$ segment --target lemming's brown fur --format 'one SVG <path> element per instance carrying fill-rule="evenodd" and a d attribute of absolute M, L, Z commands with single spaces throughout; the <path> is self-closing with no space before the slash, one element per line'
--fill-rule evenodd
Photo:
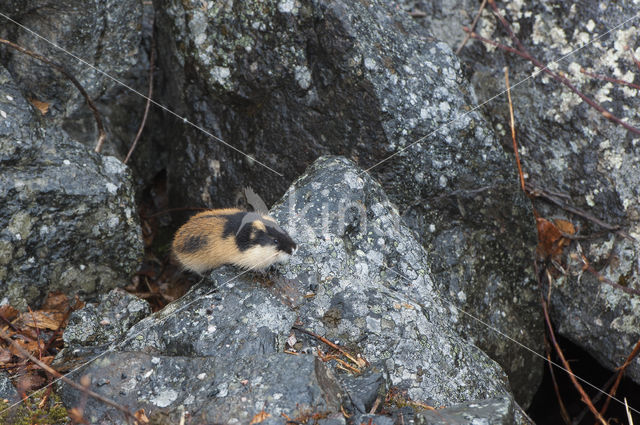
<path fill-rule="evenodd" d="M 280 250 L 274 245 L 263 245 L 255 244 L 241 249 L 238 245 L 237 234 L 242 226 L 239 222 L 235 229 L 231 219 L 235 214 L 236 222 L 238 217 L 248 217 L 244 211 L 232 208 L 205 211 L 195 215 L 177 231 L 172 246 L 173 252 L 176 258 L 184 268 L 199 273 L 227 264 L 233 264 L 240 267 L 255 269 L 263 269 L 276 262 L 282 261 L 289 257 L 288 253 Z M 248 222 L 244 225 L 251 226 L 250 235 L 251 240 L 267 231 L 267 227 L 262 220 L 270 222 L 280 230 L 284 232 L 271 217 L 259 215 L 259 219 Z M 229 226 L 233 231 L 224 236 L 225 225 Z M 284 233 L 284 237 L 288 238 L 295 247 L 295 243 Z"/>

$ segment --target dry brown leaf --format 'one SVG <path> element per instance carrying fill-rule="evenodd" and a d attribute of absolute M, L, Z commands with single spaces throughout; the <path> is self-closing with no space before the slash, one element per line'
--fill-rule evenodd
<path fill-rule="evenodd" d="M 574 226 L 571 222 L 565 220 L 559 219 L 555 219 L 554 223 L 561 232 L 568 235 L 573 235 L 577 232 Z"/>
<path fill-rule="evenodd" d="M 149 422 L 149 420 L 145 413 L 144 409 L 140 409 L 134 413 L 134 417 L 135 417 L 137 422 L 141 424 L 148 424 Z"/>
<path fill-rule="evenodd" d="M 10 362 L 12 357 L 12 355 L 10 351 L 2 348 L 0 348 L 0 364 L 5 364 Z"/>
<path fill-rule="evenodd" d="M 9 305 L 5 304 L 5 305 L 0 306 L 0 316 L 4 317 L 6 320 L 11 321 L 15 319 L 18 315 L 19 314 L 18 310 L 17 310 Z"/>
<path fill-rule="evenodd" d="M 49 109 L 50 105 L 49 103 L 40 101 L 36 99 L 32 98 L 29 98 L 29 102 L 40 111 L 42 115 L 46 115 Z"/>
<path fill-rule="evenodd" d="M 251 425 L 263 422 L 266 418 L 270 417 L 271 415 L 265 411 L 263 410 L 254 416 L 250 424 Z"/>
<path fill-rule="evenodd" d="M 68 298 L 64 293 L 58 292 L 49 293 L 40 310 L 53 311 L 61 311 L 63 312 L 69 310 L 70 302 Z"/>
<path fill-rule="evenodd" d="M 84 419 L 83 412 L 82 410 L 76 407 L 73 408 L 68 410 L 67 413 L 74 423 L 77 423 L 88 424 L 88 420 Z"/>
<path fill-rule="evenodd" d="M 570 240 L 564 237 L 563 234 L 571 235 L 575 234 L 576 230 L 572 223 L 565 220 L 558 219 L 552 222 L 543 218 L 537 218 L 538 241 L 537 252 L 538 256 L 545 259 L 550 257 L 557 260 L 562 253 L 563 249 L 570 243 Z"/>
<path fill-rule="evenodd" d="M 8 348 L 12 355 L 21 358 L 25 358 L 22 354 L 15 346 L 16 345 L 17 345 L 21 346 L 24 350 L 29 351 L 27 347 L 27 342 L 21 339 L 15 339 L 13 344 L 11 344 Z"/>
<path fill-rule="evenodd" d="M 24 349 L 31 353 L 39 353 L 41 350 L 45 348 L 45 342 L 42 340 L 35 339 L 23 343 L 22 346 Z"/>
<path fill-rule="evenodd" d="M 45 382 L 44 378 L 35 373 L 29 373 L 21 376 L 16 380 L 16 387 L 20 393 L 28 393 L 41 387 Z"/>
<path fill-rule="evenodd" d="M 40 311 L 21 313 L 18 319 L 18 327 L 27 326 L 33 328 L 54 330 L 58 330 L 64 318 L 64 312 L 52 311 L 47 312 L 39 310 Z"/>

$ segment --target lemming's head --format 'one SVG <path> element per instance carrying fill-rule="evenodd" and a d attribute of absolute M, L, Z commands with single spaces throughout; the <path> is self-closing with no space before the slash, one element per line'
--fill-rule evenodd
<path fill-rule="evenodd" d="M 287 261 L 296 249 L 297 245 L 287 233 L 272 218 L 253 212 L 246 214 L 236 234 L 236 238 L 238 249 L 244 254 L 246 267 L 261 269 L 268 267 L 274 263 Z"/>

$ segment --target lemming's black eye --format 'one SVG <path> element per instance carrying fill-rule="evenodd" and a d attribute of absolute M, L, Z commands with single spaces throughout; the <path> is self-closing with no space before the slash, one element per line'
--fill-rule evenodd
<path fill-rule="evenodd" d="M 275 245 L 278 245 L 279 242 L 277 238 L 276 240 L 274 237 L 273 242 Z"/>

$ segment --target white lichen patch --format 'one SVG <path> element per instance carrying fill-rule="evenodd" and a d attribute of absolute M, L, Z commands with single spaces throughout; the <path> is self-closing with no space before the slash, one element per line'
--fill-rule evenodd
<path fill-rule="evenodd" d="M 610 95 L 613 88 L 613 84 L 609 82 L 605 84 L 597 90 L 594 96 L 597 102 L 601 104 L 605 102 L 610 102 L 613 100 L 611 96 Z"/>
<path fill-rule="evenodd" d="M 105 156 L 103 158 L 104 170 L 109 174 L 116 175 L 120 175 L 126 172 L 126 166 L 121 161 L 116 158 L 112 156 Z M 84 163 L 83 166 L 87 166 Z"/>
<path fill-rule="evenodd" d="M 493 35 L 496 29 L 496 22 L 491 12 L 487 10 L 489 8 L 484 8 L 482 14 L 481 13 L 482 19 L 478 20 L 477 31 L 481 37 L 489 39 L 493 39 Z M 489 44 L 483 43 L 485 48 L 489 53 L 494 51 L 498 48 Z"/>
<path fill-rule="evenodd" d="M 296 66 L 294 72 L 296 82 L 303 90 L 307 90 L 310 88 L 312 80 L 311 71 L 305 66 Z"/>
<path fill-rule="evenodd" d="M 297 15 L 298 10 L 298 6 L 294 0 L 283 0 L 279 2 L 277 7 L 279 12 L 284 13 Z"/>
<path fill-rule="evenodd" d="M 108 192 L 114 195 L 117 193 L 118 187 L 114 184 L 110 182 L 109 182 L 105 184 L 105 186 Z"/>
<path fill-rule="evenodd" d="M 231 75 L 229 67 L 218 66 L 214 66 L 211 71 L 211 77 L 214 81 L 223 86 L 226 86 L 229 82 L 230 75 Z"/>
<path fill-rule="evenodd" d="M 522 10 L 524 5 L 527 4 L 524 0 L 515 0 L 508 2 L 506 5 L 507 10 L 509 11 L 510 15 L 516 18 L 521 18 L 523 13 Z"/>
<path fill-rule="evenodd" d="M 562 91 L 560 98 L 560 104 L 556 110 L 552 110 L 548 111 L 554 113 L 554 119 L 558 120 L 558 122 L 565 122 L 565 117 L 557 113 L 569 113 L 573 111 L 577 105 L 579 105 L 583 100 L 575 93 L 567 89 Z"/>
<path fill-rule="evenodd" d="M 31 231 L 32 224 L 34 220 L 28 213 L 22 211 L 17 213 L 9 220 L 9 224 L 7 228 L 8 232 L 13 235 L 16 240 L 26 240 L 28 237 Z"/>
<path fill-rule="evenodd" d="M 212 173 L 214 179 L 219 179 L 221 175 L 221 165 L 219 160 L 212 159 L 208 159 L 208 167 L 209 169 Z"/>
<path fill-rule="evenodd" d="M 107 220 L 107 226 L 112 229 L 114 229 L 119 226 L 120 221 L 119 217 L 114 215 L 112 216 L 110 216 Z"/>
<path fill-rule="evenodd" d="M 367 57 L 367 58 L 364 59 L 364 65 L 366 69 L 370 71 L 374 71 L 378 69 L 375 59 Z"/>
<path fill-rule="evenodd" d="M 7 118 L 7 114 L 4 110 L 0 110 L 0 116 L 3 116 L 1 117 L 5 119 Z"/>
<path fill-rule="evenodd" d="M 545 19 L 543 15 L 537 15 L 536 14 L 531 38 L 534 44 L 542 44 L 549 48 L 555 49 L 562 53 L 567 53 L 571 51 L 571 47 L 567 41 L 566 35 L 563 29 L 560 27 L 550 23 Z"/>
<path fill-rule="evenodd" d="M 347 172 L 344 177 L 346 181 L 350 188 L 358 190 L 362 189 L 364 186 L 364 181 L 361 177 L 356 174 L 352 172 Z"/>
<path fill-rule="evenodd" d="M 157 406 L 162 408 L 167 407 L 172 404 L 176 400 L 178 396 L 178 392 L 172 389 L 165 389 L 155 396 L 150 399 L 150 402 Z"/>
<path fill-rule="evenodd" d="M 591 79 L 585 74 L 581 72 L 582 67 L 580 63 L 575 62 L 571 62 L 567 69 L 570 74 L 571 81 L 575 84 L 581 84 L 586 82 Z"/>
<path fill-rule="evenodd" d="M 189 29 L 194 36 L 194 43 L 199 46 L 199 45 L 203 44 L 206 40 L 207 17 L 196 9 L 194 9 L 194 13 L 188 23 Z"/>

